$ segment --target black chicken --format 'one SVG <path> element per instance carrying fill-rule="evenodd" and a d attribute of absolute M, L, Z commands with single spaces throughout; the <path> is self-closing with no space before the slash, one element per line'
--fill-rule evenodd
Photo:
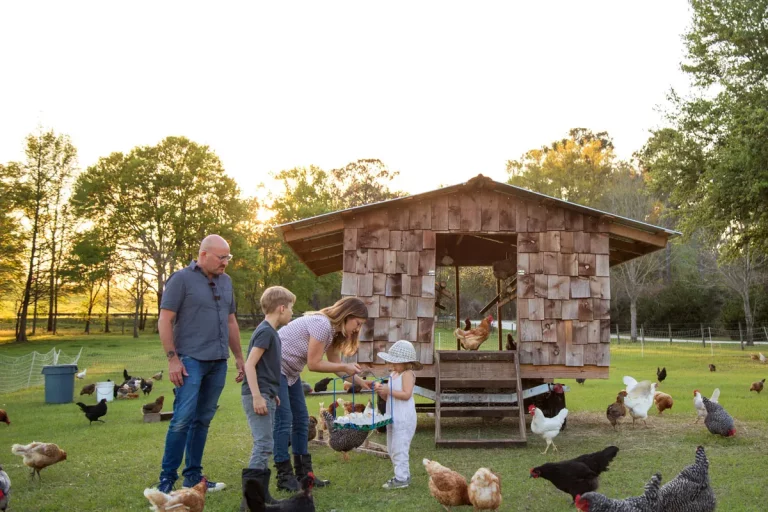
<path fill-rule="evenodd" d="M 659 383 L 663 382 L 666 378 L 667 374 L 666 369 L 665 367 L 660 370 L 657 366 L 657 379 Z"/>
<path fill-rule="evenodd" d="M 326 377 L 317 382 L 314 386 L 314 391 L 316 392 L 320 392 L 327 391 L 328 386 L 332 379 L 331 377 Z"/>
<path fill-rule="evenodd" d="M 517 347 L 513 337 L 511 333 L 507 334 L 506 350 L 511 351 L 516 351 Z"/>
<path fill-rule="evenodd" d="M 716 372 L 716 366 L 713 364 L 709 364 L 709 370 L 712 372 Z"/>
<path fill-rule="evenodd" d="M 89 426 L 93 421 L 97 421 L 105 423 L 101 418 L 107 414 L 107 399 L 103 399 L 98 403 L 91 406 L 85 405 L 84 403 L 78 402 L 77 404 L 85 414 L 86 418 L 90 421 Z"/>
<path fill-rule="evenodd" d="M 582 378 L 577 378 L 575 379 L 578 384 L 583 385 L 585 383 L 586 379 Z"/>
<path fill-rule="evenodd" d="M 244 484 L 243 493 L 247 507 L 250 512 L 265 512 L 269 511 L 292 512 L 315 512 L 315 507 L 312 492 L 315 478 L 313 473 L 309 472 L 301 481 L 301 491 L 287 499 L 281 500 L 277 503 L 269 505 L 265 503 L 265 493 L 260 483 L 254 479 L 247 479 Z"/>
<path fill-rule="evenodd" d="M 555 463 L 548 463 L 531 469 L 530 478 L 543 478 L 549 481 L 558 489 L 570 495 L 575 500 L 576 496 L 588 492 L 595 491 L 599 485 L 598 477 L 603 472 L 608 470 L 608 466 L 619 451 L 618 447 L 610 446 L 601 451 L 583 455 L 574 459 Z"/>
<path fill-rule="evenodd" d="M 152 380 L 146 381 L 145 379 L 141 378 L 140 385 L 140 387 L 143 392 L 145 396 L 151 393 L 153 389 L 153 382 Z"/>

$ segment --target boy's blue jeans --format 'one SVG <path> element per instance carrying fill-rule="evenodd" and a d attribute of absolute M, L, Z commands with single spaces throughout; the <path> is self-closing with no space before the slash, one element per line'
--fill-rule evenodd
<path fill-rule="evenodd" d="M 308 455 L 308 442 L 309 416 L 300 379 L 289 387 L 287 377 L 281 374 L 279 395 L 280 405 L 276 411 L 274 425 L 274 459 L 275 463 L 283 462 L 289 460 L 288 445 L 290 439 L 293 455 Z"/>
<path fill-rule="evenodd" d="M 184 477 L 184 486 L 195 486 L 202 478 L 202 459 L 210 423 L 214 416 L 218 402 L 226 381 L 227 360 L 202 361 L 186 356 L 179 356 L 189 376 L 183 376 L 183 385 L 176 388 L 176 396 L 173 406 L 174 415 L 170 422 L 166 439 L 160 479 L 168 479 L 175 482 L 177 478 L 177 471 L 186 452 L 186 466 L 182 473 Z"/>

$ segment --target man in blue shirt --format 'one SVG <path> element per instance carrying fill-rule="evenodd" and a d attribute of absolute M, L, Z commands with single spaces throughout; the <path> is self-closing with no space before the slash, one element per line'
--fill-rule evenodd
<path fill-rule="evenodd" d="M 198 259 L 185 268 L 172 274 L 166 282 L 161 301 L 158 328 L 162 344 L 169 363 L 169 379 L 176 387 L 176 397 L 174 401 L 174 415 L 168 428 L 158 490 L 167 493 L 171 491 L 178 477 L 177 471 L 185 455 L 185 463 L 183 487 L 192 487 L 202 479 L 202 458 L 210 423 L 215 413 L 219 398 L 225 384 L 227 368 L 228 348 L 234 354 L 238 373 L 236 381 L 241 382 L 244 376 L 244 363 L 235 311 L 235 305 L 232 281 L 225 271 L 232 257 L 228 243 L 219 235 L 209 235 L 201 243 Z M 226 486 L 222 482 L 208 481 L 208 492 L 220 490 Z"/>

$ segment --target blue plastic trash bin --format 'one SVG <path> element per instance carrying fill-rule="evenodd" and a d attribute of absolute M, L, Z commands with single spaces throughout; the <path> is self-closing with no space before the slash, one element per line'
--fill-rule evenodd
<path fill-rule="evenodd" d="M 45 377 L 45 403 L 69 403 L 73 402 L 74 390 L 74 377 L 78 369 L 77 365 L 73 364 L 67 365 L 55 365 L 43 366 L 42 373 Z"/>

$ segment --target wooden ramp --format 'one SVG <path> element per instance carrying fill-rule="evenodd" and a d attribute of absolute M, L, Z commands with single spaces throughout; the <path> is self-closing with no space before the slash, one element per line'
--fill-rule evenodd
<path fill-rule="evenodd" d="M 522 386 L 517 351 L 435 351 L 436 378 L 435 385 L 435 446 L 452 447 L 497 447 L 526 445 L 526 426 L 524 412 L 517 397 L 522 396 Z M 442 437 L 441 422 L 444 417 L 480 417 L 499 418 L 518 417 L 518 426 L 509 425 L 511 431 L 509 437 L 460 439 Z"/>

